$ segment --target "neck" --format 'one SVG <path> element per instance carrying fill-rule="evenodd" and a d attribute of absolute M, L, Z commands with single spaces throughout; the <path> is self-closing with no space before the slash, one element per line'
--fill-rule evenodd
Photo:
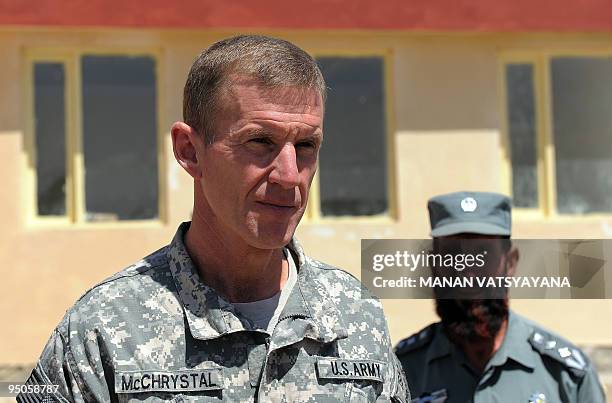
<path fill-rule="evenodd" d="M 472 368 L 480 374 L 484 372 L 487 364 L 494 355 L 501 347 L 507 331 L 508 319 L 506 318 L 502 324 L 498 332 L 492 337 L 482 338 L 484 337 L 472 338 L 468 340 L 465 339 L 454 341 L 462 350 Z"/>
<path fill-rule="evenodd" d="M 228 235 L 226 231 L 218 231 L 206 214 L 194 209 L 192 222 L 185 236 L 185 245 L 190 256 L 196 267 L 202 281 L 214 289 L 230 302 L 252 302 L 268 298 L 279 292 L 287 281 L 288 275 L 288 264 L 284 257 L 282 248 L 272 249 L 260 249 L 252 247 L 237 236 Z"/>

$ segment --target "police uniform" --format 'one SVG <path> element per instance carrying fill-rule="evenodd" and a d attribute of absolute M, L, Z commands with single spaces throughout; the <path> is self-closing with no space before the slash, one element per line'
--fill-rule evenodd
<path fill-rule="evenodd" d="M 402 364 L 414 402 L 449 403 L 538 402 L 562 402 L 605 403 L 604 393 L 594 368 L 585 354 L 569 342 L 511 311 L 503 343 L 486 365 L 482 373 L 473 370 L 463 351 L 448 339 L 440 322 L 431 325 L 400 342 L 395 350 Z M 433 197 L 428 203 L 432 238 L 466 233 L 499 236 L 509 236 L 511 232 L 511 200 L 507 197 L 496 193 L 474 192 L 458 192 Z"/>
<path fill-rule="evenodd" d="M 605 403 L 605 397 L 594 368 L 584 353 L 571 343 L 511 311 L 506 334 L 501 347 L 488 362 L 482 374 L 478 374 L 471 367 L 462 350 L 451 343 L 443 331 L 441 323 L 436 323 L 401 341 L 396 348 L 396 352 L 403 366 L 414 402 L 457 403 L 531 402 L 535 403 L 558 402 Z"/>
<path fill-rule="evenodd" d="M 158 401 L 189 402 L 227 401 L 232 402 L 360 402 L 389 401 L 406 402 L 409 398 L 401 366 L 393 353 L 381 304 L 377 299 L 364 297 L 362 284 L 346 272 L 311 259 L 305 255 L 294 239 L 287 247 L 298 264 L 298 276 L 272 334 L 257 328 L 211 288 L 201 282 L 182 240 L 190 223 L 184 223 L 179 229 L 172 243 L 92 288 L 70 309 L 54 331 L 27 383 L 33 385 L 59 385 L 57 394 L 19 396 L 19 401 L 40 401 L 51 398 L 57 401 L 114 402 Z"/>

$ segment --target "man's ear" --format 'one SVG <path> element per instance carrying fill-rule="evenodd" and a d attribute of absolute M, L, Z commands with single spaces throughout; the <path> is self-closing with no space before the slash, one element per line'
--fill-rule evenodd
<path fill-rule="evenodd" d="M 516 246 L 512 246 L 506 254 L 507 266 L 507 271 L 506 275 L 509 276 L 514 276 L 516 269 L 518 265 L 519 257 L 520 254 L 518 249 Z"/>
<path fill-rule="evenodd" d="M 197 149 L 197 142 L 201 141 L 199 135 L 195 129 L 183 122 L 175 122 L 172 126 L 171 131 L 171 135 L 174 155 L 176 160 L 187 173 L 195 179 L 200 179 L 202 175 L 202 170 L 199 163 Z"/>

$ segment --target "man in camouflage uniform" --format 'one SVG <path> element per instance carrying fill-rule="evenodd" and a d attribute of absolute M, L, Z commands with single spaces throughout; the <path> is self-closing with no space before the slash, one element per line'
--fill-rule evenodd
<path fill-rule="evenodd" d="M 172 125 L 173 150 L 178 163 L 194 178 L 194 210 L 192 222 L 181 224 L 172 243 L 92 288 L 71 308 L 54 331 L 27 383 L 58 386 L 58 393 L 20 395 L 19 401 L 111 401 L 346 402 L 407 401 L 408 395 L 401 367 L 392 350 L 380 301 L 364 297 L 361 283 L 344 271 L 308 258 L 292 236 L 303 214 L 322 138 L 322 125 L 325 84 L 315 61 L 302 50 L 287 42 L 259 36 L 242 36 L 220 41 L 203 52 L 192 66 L 185 88 L 184 121 Z"/>
<path fill-rule="evenodd" d="M 595 370 L 585 354 L 568 341 L 509 310 L 507 292 L 502 291 L 501 298 L 479 299 L 478 294 L 472 299 L 441 298 L 441 291 L 436 291 L 436 309 L 442 320 L 401 341 L 395 350 L 404 368 L 408 384 L 414 398 L 411 402 L 451 403 L 530 402 L 534 403 L 559 402 L 603 403 L 605 398 Z M 477 192 L 457 192 L 432 198 L 428 203 L 435 253 L 444 253 L 448 246 L 467 240 L 471 245 L 490 247 L 487 257 L 492 263 L 485 273 L 500 276 L 513 275 L 518 261 L 518 250 L 510 243 L 511 225 L 511 210 L 510 199 L 500 194 Z"/>

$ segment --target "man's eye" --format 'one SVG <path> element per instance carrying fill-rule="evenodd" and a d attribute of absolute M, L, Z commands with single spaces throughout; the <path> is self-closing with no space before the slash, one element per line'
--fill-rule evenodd
<path fill-rule="evenodd" d="M 306 141 L 304 142 L 300 142 L 296 144 L 296 147 L 300 148 L 311 149 L 316 148 L 316 144 L 314 142 L 310 141 Z"/>
<path fill-rule="evenodd" d="M 259 138 L 254 138 L 249 140 L 250 143 L 260 144 L 267 145 L 271 145 L 272 143 L 272 141 L 268 138 L 263 137 Z"/>

